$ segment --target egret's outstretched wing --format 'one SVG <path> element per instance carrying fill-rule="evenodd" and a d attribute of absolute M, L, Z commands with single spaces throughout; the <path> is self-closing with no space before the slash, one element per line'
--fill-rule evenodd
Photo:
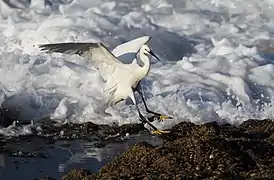
<path fill-rule="evenodd" d="M 49 52 L 56 52 L 70 54 L 77 54 L 84 57 L 98 61 L 109 61 L 109 63 L 115 63 L 119 62 L 115 56 L 101 43 L 56 43 L 54 44 L 45 44 L 39 45 L 39 48 L 44 51 Z"/>
<path fill-rule="evenodd" d="M 104 80 L 107 80 L 110 74 L 112 74 L 113 70 L 114 70 L 115 64 L 119 64 L 121 63 L 105 46 L 101 43 L 56 43 L 54 44 L 47 44 L 39 45 L 39 47 L 42 50 L 50 53 L 55 52 L 70 54 L 77 54 L 81 56 L 85 57 L 92 61 L 96 67 L 97 68 L 99 69 L 101 75 Z"/>
<path fill-rule="evenodd" d="M 141 37 L 140 37 L 122 44 L 117 46 L 116 48 L 112 50 L 112 52 L 117 58 L 118 59 L 124 63 L 131 63 L 136 57 L 136 53 L 138 52 L 142 45 L 146 44 L 151 38 L 152 37 L 147 36 L 143 36 Z"/>

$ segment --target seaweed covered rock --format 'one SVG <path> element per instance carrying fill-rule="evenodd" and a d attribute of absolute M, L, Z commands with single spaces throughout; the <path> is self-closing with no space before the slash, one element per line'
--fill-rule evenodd
<path fill-rule="evenodd" d="M 76 170 L 73 170 L 71 171 L 67 174 L 60 179 L 62 180 L 91 180 L 93 179 L 90 171 L 86 169 L 80 169 Z"/>
<path fill-rule="evenodd" d="M 166 136 L 164 145 L 160 147 L 155 147 L 145 143 L 141 143 L 134 146 L 111 163 L 103 167 L 96 175 L 96 179 L 189 179 L 221 179 L 234 178 L 241 179 L 250 178 L 252 179 L 257 178 L 274 179 L 274 143 L 273 145 L 274 123 L 272 120 L 250 120 L 245 122 L 238 127 L 229 125 L 222 125 L 220 126 L 215 123 L 210 123 L 202 125 L 196 125 L 184 122 L 174 126 L 170 135 Z"/>

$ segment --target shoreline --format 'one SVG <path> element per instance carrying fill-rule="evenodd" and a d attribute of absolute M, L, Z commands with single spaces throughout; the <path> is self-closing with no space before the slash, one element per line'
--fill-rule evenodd
<path fill-rule="evenodd" d="M 128 150 L 112 160 L 104 166 L 98 172 L 93 173 L 84 167 L 80 167 L 68 172 L 63 175 L 62 180 L 91 179 L 185 179 L 195 179 L 199 178 L 212 179 L 216 179 L 237 178 L 242 179 L 259 178 L 270 179 L 274 178 L 274 120 L 247 120 L 238 126 L 226 125 L 218 125 L 214 122 L 200 125 L 194 125 L 193 123 L 183 122 L 178 124 L 173 127 L 170 134 L 162 137 L 163 141 L 163 145 L 152 145 L 146 142 L 140 142 L 133 145 Z"/>
<path fill-rule="evenodd" d="M 89 179 L 159 179 L 224 179 L 228 178 L 249 179 L 259 178 L 270 179 L 274 179 L 274 120 L 269 119 L 261 120 L 252 120 L 250 119 L 237 126 L 228 124 L 219 125 L 215 122 L 197 125 L 189 122 L 181 122 L 173 127 L 170 134 L 159 136 L 151 135 L 141 124 L 129 124 L 113 127 L 106 125 L 97 125 L 92 123 L 76 124 L 65 124 L 61 126 L 55 123 L 49 121 L 41 124 L 43 131 L 34 133 L 33 135 L 23 136 L 7 140 L 1 139 L 0 144 L 0 154 L 5 153 L 22 160 L 29 159 L 47 159 L 54 162 L 54 157 L 50 157 L 45 153 L 36 150 L 39 145 L 47 148 L 45 144 L 55 147 L 60 142 L 67 142 L 59 144 L 62 149 L 73 145 L 76 148 L 86 142 L 90 143 L 89 148 L 107 150 L 101 155 L 103 164 L 98 165 L 99 161 L 94 164 L 89 164 L 92 160 L 82 164 L 78 164 L 72 161 L 68 163 L 74 168 L 65 169 L 59 176 L 52 177 L 52 173 L 45 171 L 41 177 L 32 177 L 38 179 L 60 179 L 64 180 Z M 81 154 L 81 158 L 85 158 L 86 154 Z M 65 156 L 62 152 L 57 156 Z M 81 142 L 78 144 L 73 144 L 73 142 Z M 20 163 L 16 166 L 20 167 Z"/>

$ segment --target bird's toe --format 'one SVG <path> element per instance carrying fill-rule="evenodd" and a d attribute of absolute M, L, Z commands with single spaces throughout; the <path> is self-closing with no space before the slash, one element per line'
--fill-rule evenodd
<path fill-rule="evenodd" d="M 168 120 L 169 119 L 173 119 L 170 117 L 165 115 L 161 115 L 159 118 L 160 121 Z"/>
<path fill-rule="evenodd" d="M 161 135 L 170 133 L 170 131 L 160 130 L 159 130 L 152 131 L 152 134 L 157 135 Z"/>

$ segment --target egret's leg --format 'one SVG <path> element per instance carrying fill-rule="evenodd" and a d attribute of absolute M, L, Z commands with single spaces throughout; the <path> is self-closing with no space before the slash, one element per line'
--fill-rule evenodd
<path fill-rule="evenodd" d="M 141 113 L 139 109 L 137 104 L 135 104 L 136 107 L 140 118 L 142 122 L 142 123 L 146 123 L 150 125 L 155 131 L 159 130 L 147 120 Z"/>
<path fill-rule="evenodd" d="M 140 85 L 137 86 L 137 91 L 140 95 L 143 102 L 146 110 L 147 112 L 155 115 L 159 117 L 160 120 L 170 119 L 171 117 L 159 114 L 159 113 L 151 111 L 152 110 L 149 110 L 146 103 L 143 95 L 142 90 Z"/>
<path fill-rule="evenodd" d="M 158 130 L 154 125 L 153 125 L 142 115 L 136 102 L 134 93 L 132 92 L 130 96 L 130 97 L 135 105 L 137 109 L 139 116 L 142 122 L 143 123 L 147 123 L 150 127 L 151 125 L 152 130 L 153 129 L 155 130 L 151 133 L 153 134 L 156 134 L 161 135 L 159 134 L 169 133 L 169 131 Z"/>
<path fill-rule="evenodd" d="M 150 126 L 155 130 L 150 133 L 158 135 L 170 133 L 170 131 L 166 131 L 157 129 L 157 128 L 148 121 L 141 113 L 139 109 L 137 104 L 135 103 L 137 110 L 139 114 L 140 119 L 141 117 L 142 123 L 146 123 L 150 125 Z"/>

